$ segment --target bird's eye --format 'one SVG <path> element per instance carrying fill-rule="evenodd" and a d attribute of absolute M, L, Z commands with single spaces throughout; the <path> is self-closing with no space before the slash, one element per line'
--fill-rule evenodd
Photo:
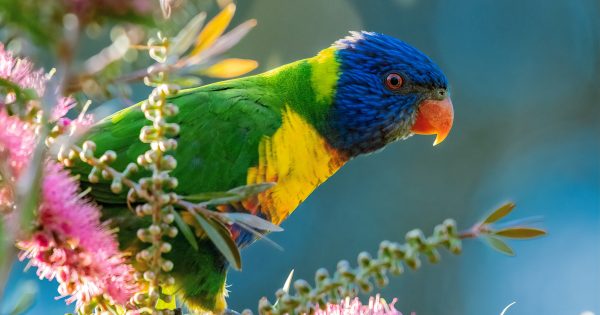
<path fill-rule="evenodd" d="M 403 83 L 403 79 L 402 78 L 399 74 L 395 73 L 392 73 L 388 74 L 385 81 L 386 87 L 390 90 L 397 90 L 401 88 Z"/>

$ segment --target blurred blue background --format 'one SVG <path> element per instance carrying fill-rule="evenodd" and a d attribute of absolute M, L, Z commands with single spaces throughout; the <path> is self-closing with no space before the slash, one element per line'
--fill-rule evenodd
<path fill-rule="evenodd" d="M 339 259 L 353 259 L 362 250 L 374 252 L 382 239 L 401 241 L 409 229 L 420 228 L 427 233 L 446 218 L 455 218 L 464 229 L 503 202 L 511 199 L 517 203 L 516 218 L 541 215 L 549 235 L 541 240 L 511 242 L 517 257 L 507 257 L 493 251 L 479 241 L 465 241 L 464 253 L 457 257 L 446 253 L 439 265 L 424 264 L 422 269 L 393 279 L 382 295 L 388 299 L 398 297 L 396 307 L 404 313 L 429 314 L 499 314 L 510 302 L 517 301 L 507 313 L 511 315 L 600 313 L 600 65 L 600 4 L 597 0 L 519 1 L 474 0 L 470 1 L 418 0 L 371 1 L 351 0 L 306 0 L 300 1 L 262 0 L 258 1 L 239 1 L 236 21 L 257 17 L 259 24 L 230 54 L 258 59 L 263 70 L 314 54 L 351 30 L 368 30 L 386 33 L 409 42 L 431 56 L 449 77 L 455 110 L 455 127 L 443 145 L 431 148 L 432 137 L 415 137 L 392 145 L 383 151 L 352 161 L 318 189 L 283 225 L 285 232 L 270 236 L 285 249 L 281 252 L 263 241 L 243 251 L 244 272 L 230 272 L 230 305 L 233 309 L 256 308 L 258 299 L 264 295 L 273 300 L 273 292 L 282 285 L 291 269 L 295 269 L 296 278 L 312 279 L 316 269 L 322 266 L 332 270 Z M 54 301 L 56 283 L 39 282 L 41 293 L 34 308 L 26 314 L 58 314 L 73 310 L 61 301 Z M 21 274 L 22 265 L 16 265 L 11 282 L 13 290 L 18 279 L 35 278 L 34 270 Z"/>

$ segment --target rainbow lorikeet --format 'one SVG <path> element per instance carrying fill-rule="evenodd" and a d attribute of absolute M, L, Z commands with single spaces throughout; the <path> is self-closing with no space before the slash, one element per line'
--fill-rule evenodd
<path fill-rule="evenodd" d="M 437 135 L 434 144 L 442 142 L 450 131 L 453 121 L 453 107 L 449 97 L 447 79 L 437 65 L 420 51 L 401 41 L 383 34 L 368 32 L 354 32 L 310 58 L 294 62 L 261 74 L 212 84 L 183 91 L 169 100 L 179 107 L 179 114 L 170 120 L 181 125 L 177 150 L 172 153 L 179 164 L 171 174 L 180 180 L 175 192 L 181 195 L 223 191 L 243 185 L 270 182 L 278 184 L 256 196 L 254 202 L 242 203 L 243 208 L 235 211 L 246 211 L 280 225 L 310 193 L 349 160 L 359 155 L 375 151 L 398 139 L 404 139 L 414 134 Z M 193 310 L 206 310 L 218 313 L 225 309 L 225 282 L 228 265 L 225 259 L 207 237 L 197 239 L 201 250 L 195 251 L 180 233 L 172 242 L 172 251 L 164 256 L 174 262 L 173 275 L 178 296 Z M 111 165 L 120 170 L 149 148 L 138 140 L 140 128 L 148 123 L 138 105 L 134 105 L 99 122 L 85 137 L 97 143 L 98 151 L 115 150 L 119 158 Z M 137 229 L 149 225 L 128 210 L 125 199 L 110 192 L 109 183 L 101 182 L 96 184 L 82 183 L 93 188 L 91 194 L 103 207 L 104 217 L 119 229 L 119 241 L 124 251 L 141 246 L 135 235 Z M 252 235 L 232 226 L 232 233 L 239 245 L 244 246 L 254 241 Z M 77 164 L 72 170 L 86 180 L 89 167 Z"/>

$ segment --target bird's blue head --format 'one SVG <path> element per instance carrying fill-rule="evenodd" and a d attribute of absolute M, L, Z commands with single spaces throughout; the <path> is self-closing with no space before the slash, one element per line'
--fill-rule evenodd
<path fill-rule="evenodd" d="M 339 66 L 339 74 L 331 111 L 331 130 L 330 141 L 333 146 L 353 156 L 374 151 L 397 139 L 402 139 L 414 134 L 433 134 L 437 135 L 434 145 L 442 141 L 448 134 L 451 128 L 453 119 L 453 108 L 449 97 L 447 79 L 438 66 L 428 57 L 420 51 L 404 42 L 383 34 L 368 32 L 352 32 L 350 36 L 337 41 L 334 45 Z"/>

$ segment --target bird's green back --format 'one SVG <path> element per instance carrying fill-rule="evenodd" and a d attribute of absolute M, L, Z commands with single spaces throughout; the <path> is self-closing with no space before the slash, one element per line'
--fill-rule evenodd
<path fill-rule="evenodd" d="M 319 171 L 319 165 L 311 165 L 311 160 L 302 162 L 308 165 L 292 165 L 292 169 L 308 168 L 298 180 L 307 180 L 306 187 L 292 187 L 293 194 L 302 195 L 288 202 L 278 223 L 286 216 L 319 184 L 341 165 L 345 159 L 336 157 L 333 168 L 324 161 L 337 154 L 332 150 L 294 152 L 293 144 L 319 148 L 326 145 L 319 132 L 323 131 L 333 92 L 336 67 L 335 57 L 332 49 L 327 49 L 316 57 L 295 62 L 259 75 L 221 82 L 183 91 L 168 100 L 178 106 L 179 113 L 168 121 L 179 124 L 178 147 L 172 154 L 178 162 L 172 174 L 179 182 L 176 192 L 181 195 L 225 191 L 235 187 L 262 181 L 281 181 L 289 172 L 289 165 L 284 170 L 272 169 L 276 159 L 285 151 L 291 154 L 325 155 L 317 163 L 325 163 L 326 169 Z M 111 165 L 118 170 L 123 170 L 126 165 L 148 150 L 149 146 L 139 141 L 140 129 L 149 122 L 137 104 L 107 117 L 90 130 L 85 139 L 96 142 L 98 153 L 113 149 L 117 154 L 117 160 Z M 115 196 L 110 190 L 108 181 L 93 185 L 92 194 L 97 201 L 108 204 L 125 204 L 125 194 Z M 262 153 L 264 160 L 269 159 L 269 174 L 278 173 L 273 176 L 256 177 L 248 174 L 259 167 L 263 169 L 268 165 L 259 166 Z M 91 168 L 81 162 L 72 169 L 84 179 Z M 281 143 L 265 143 L 278 131 L 287 133 L 281 137 Z M 274 150 L 267 152 L 261 148 L 261 142 Z M 282 129 L 284 121 L 290 121 L 291 126 Z M 296 161 L 283 161 L 290 164 Z M 329 90 L 322 88 L 329 86 Z"/>

